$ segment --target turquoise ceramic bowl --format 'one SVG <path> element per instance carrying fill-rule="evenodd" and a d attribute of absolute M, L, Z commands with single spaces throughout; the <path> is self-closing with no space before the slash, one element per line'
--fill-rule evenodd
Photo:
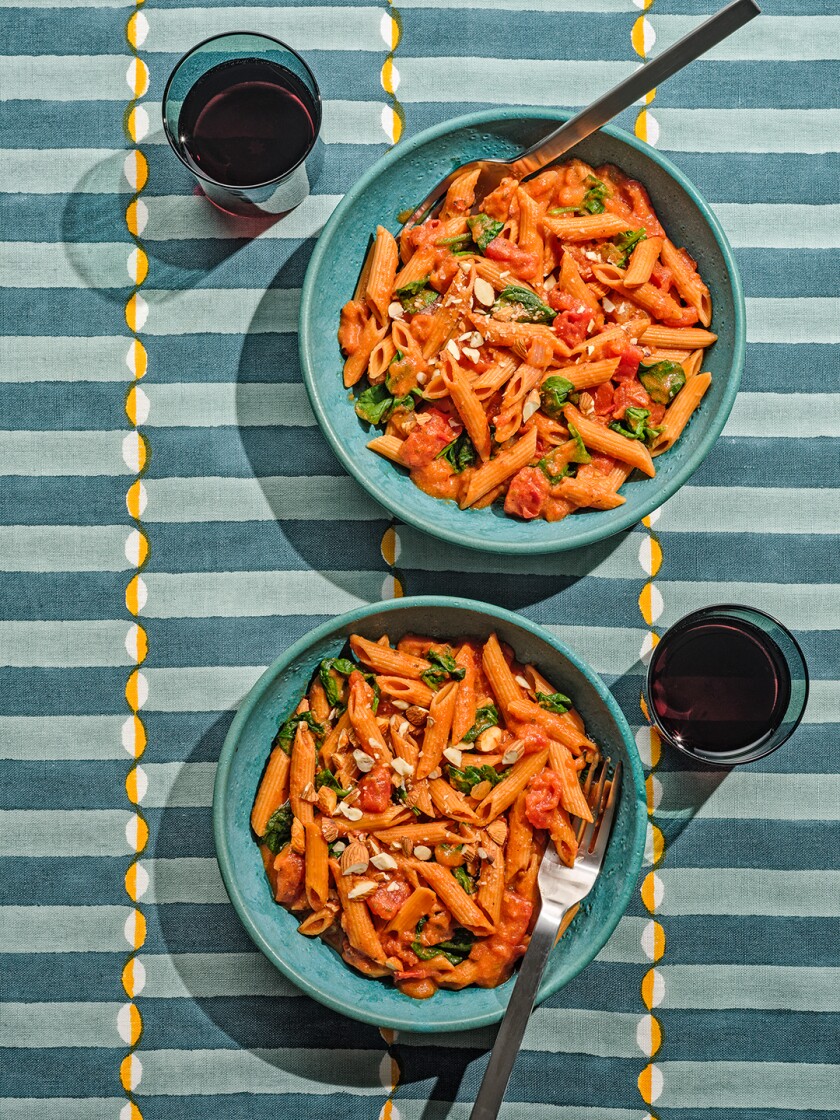
<path fill-rule="evenodd" d="M 533 661 L 562 690 L 573 697 L 592 737 L 615 758 L 624 760 L 621 798 L 605 864 L 597 883 L 550 959 L 538 998 L 540 1002 L 575 977 L 595 956 L 610 936 L 630 899 L 641 867 L 647 816 L 643 774 L 631 732 L 613 697 L 593 670 L 574 653 L 534 623 L 502 609 L 469 600 L 436 596 L 410 598 L 366 606 L 323 624 L 294 644 L 268 668 L 242 703 L 223 746 L 216 777 L 213 809 L 216 850 L 229 897 L 256 946 L 301 990 L 327 1006 L 359 1021 L 400 1030 L 434 1032 L 475 1028 L 501 1019 L 514 981 L 494 989 L 440 991 L 428 1001 L 414 1001 L 383 982 L 365 978 L 346 965 L 338 954 L 318 940 L 310 940 L 296 932 L 297 920 L 273 901 L 258 849 L 250 834 L 249 815 L 271 741 L 280 719 L 293 709 L 321 658 L 336 656 L 353 631 L 374 639 L 386 632 L 393 641 L 410 631 L 448 638 L 467 635 L 485 638 L 494 630 L 525 661 Z"/>
<path fill-rule="evenodd" d="M 398 145 L 367 172 L 342 200 L 322 232 L 308 267 L 302 293 L 299 336 L 302 370 L 313 410 L 321 428 L 344 467 L 377 500 L 397 517 L 436 537 L 473 549 L 506 554 L 545 553 L 586 546 L 630 527 L 669 498 L 699 466 L 723 428 L 738 390 L 745 346 L 745 315 L 743 295 L 734 256 L 716 217 L 687 178 L 658 151 L 617 128 L 607 127 L 578 145 L 572 153 L 594 165 L 611 161 L 646 185 L 662 222 L 677 244 L 685 245 L 697 261 L 711 292 L 714 309 L 713 328 L 719 337 L 704 365 L 713 375 L 712 386 L 676 447 L 656 459 L 657 478 L 632 480 L 621 490 L 627 502 L 615 510 L 579 513 L 554 524 L 538 521 L 526 523 L 505 516 L 498 508 L 461 511 L 454 503 L 428 497 L 413 484 L 405 471 L 382 459 L 364 446 L 374 433 L 356 416 L 342 382 L 342 361 L 336 338 L 341 307 L 352 295 L 371 234 L 379 223 L 397 232 L 397 213 L 416 204 L 441 177 L 462 163 L 481 156 L 510 157 L 535 142 L 567 117 L 550 109 L 491 109 L 450 120 Z"/>

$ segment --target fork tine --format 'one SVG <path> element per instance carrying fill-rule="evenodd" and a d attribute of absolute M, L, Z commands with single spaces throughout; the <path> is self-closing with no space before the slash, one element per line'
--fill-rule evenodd
<path fill-rule="evenodd" d="M 599 818 L 600 805 L 602 800 L 606 778 L 610 763 L 609 756 L 601 759 L 598 765 L 590 769 L 584 789 L 584 795 L 590 807 L 593 817 L 593 822 L 580 821 L 578 826 L 577 837 L 579 848 L 583 846 L 584 837 L 589 843 Z M 596 772 L 598 775 L 596 782 L 595 778 Z"/>
<path fill-rule="evenodd" d="M 601 811 L 596 819 L 596 826 L 591 837 L 588 851 L 596 861 L 600 862 L 610 836 L 614 812 L 620 790 L 621 772 L 621 760 L 616 763 L 614 772 L 601 807 Z"/>

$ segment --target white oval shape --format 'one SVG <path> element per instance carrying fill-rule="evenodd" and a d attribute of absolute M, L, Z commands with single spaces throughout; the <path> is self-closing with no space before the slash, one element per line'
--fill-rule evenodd
<path fill-rule="evenodd" d="M 643 766 L 649 770 L 652 765 L 652 734 L 650 726 L 644 725 L 637 730 L 635 734 L 635 740 Z"/>
<path fill-rule="evenodd" d="M 656 958 L 656 933 L 658 924 L 653 920 L 649 920 L 646 924 L 643 930 L 640 942 L 643 951 L 648 959 L 652 961 Z"/>
<path fill-rule="evenodd" d="M 636 1036 L 636 1042 L 643 1054 L 648 1058 L 652 1057 L 654 1050 L 654 1027 L 655 1021 L 652 1015 L 649 1014 L 642 1017 L 637 1025 Z"/>
<path fill-rule="evenodd" d="M 126 539 L 124 549 L 126 558 L 133 567 L 139 566 L 141 558 L 141 550 L 145 548 L 145 537 L 137 530 L 133 529 L 129 533 Z"/>
<path fill-rule="evenodd" d="M 138 433 L 133 430 L 125 436 L 122 443 L 122 457 L 125 464 L 132 472 L 139 472 L 141 465 L 141 457 L 145 455 L 145 448 Z"/>
<path fill-rule="evenodd" d="M 134 958 L 131 964 L 131 993 L 132 999 L 141 993 L 145 986 L 146 982 L 146 975 L 145 968 L 142 962 L 139 958 Z"/>

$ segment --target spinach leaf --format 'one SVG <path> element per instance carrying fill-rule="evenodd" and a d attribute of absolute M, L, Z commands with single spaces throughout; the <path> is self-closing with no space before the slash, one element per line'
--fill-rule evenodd
<path fill-rule="evenodd" d="M 272 747 L 279 746 L 287 755 L 291 755 L 292 745 L 299 722 L 306 722 L 316 739 L 321 738 L 325 732 L 324 726 L 317 722 L 311 711 L 306 712 L 294 714 L 282 723 L 272 742 Z"/>
<path fill-rule="evenodd" d="M 470 766 L 460 769 L 450 765 L 448 771 L 450 783 L 456 790 L 467 795 L 471 793 L 473 787 L 483 781 L 488 781 L 494 786 L 501 781 L 503 776 L 493 766 L 485 765 L 479 767 Z"/>
<path fill-rule="evenodd" d="M 466 893 L 469 895 L 475 894 L 477 887 L 475 881 L 468 873 L 462 865 L 451 869 L 453 876 L 458 882 Z"/>
<path fill-rule="evenodd" d="M 463 741 L 471 743 L 475 741 L 481 733 L 493 726 L 497 726 L 499 722 L 499 714 L 497 708 L 493 705 L 486 705 L 476 710 L 476 716 L 475 721 L 471 728 L 464 734 Z"/>
<path fill-rule="evenodd" d="M 407 789 L 403 786 L 398 786 L 393 788 L 392 795 L 392 800 L 405 804 L 407 801 Z M 409 806 L 416 817 L 419 817 L 421 812 L 419 808 L 415 805 Z"/>
<path fill-rule="evenodd" d="M 549 216 L 558 216 L 565 213 L 576 213 L 578 208 L 574 206 L 562 206 L 553 208 L 547 211 Z"/>
<path fill-rule="evenodd" d="M 572 474 L 572 470 L 568 462 L 561 463 L 559 471 L 555 471 L 553 468 L 552 458 L 555 452 L 553 451 L 538 461 L 537 466 L 542 472 L 552 486 L 557 484 L 564 478 Z"/>
<path fill-rule="evenodd" d="M 550 376 L 539 387 L 542 411 L 551 418 L 557 420 L 563 420 L 563 408 L 569 393 L 575 389 L 573 383 L 561 376 Z"/>
<path fill-rule="evenodd" d="M 477 455 L 475 448 L 467 432 L 463 431 L 458 437 L 443 448 L 437 455 L 436 459 L 446 459 L 451 465 L 455 473 L 459 473 L 475 462 Z"/>
<path fill-rule="evenodd" d="M 413 941 L 411 947 L 413 952 L 422 960 L 429 961 L 442 954 L 454 966 L 468 958 L 475 936 L 464 928 L 458 928 L 454 931 L 451 940 L 441 942 L 433 946 L 424 946 L 418 940 Z"/>
<path fill-rule="evenodd" d="M 574 425 L 570 424 L 568 426 L 570 437 L 575 440 L 576 448 L 571 461 L 578 464 L 586 464 L 591 462 L 591 456 L 586 448 L 582 438 Z"/>
<path fill-rule="evenodd" d="M 287 802 L 275 811 L 269 819 L 264 836 L 263 841 L 272 853 L 276 854 L 290 841 L 293 816 L 291 805 Z"/>
<path fill-rule="evenodd" d="M 615 261 L 622 269 L 626 266 L 633 251 L 638 244 L 647 238 L 646 231 L 643 229 L 624 231 L 612 240 L 619 252 L 620 258 Z"/>
<path fill-rule="evenodd" d="M 450 647 L 446 647 L 444 651 L 435 652 L 430 650 L 425 657 L 431 663 L 431 667 L 421 674 L 421 679 L 431 688 L 437 690 L 448 676 L 451 680 L 462 680 L 467 670 L 456 663 Z"/>
<path fill-rule="evenodd" d="M 325 690 L 328 702 L 332 708 L 339 704 L 341 697 L 340 689 L 338 683 L 331 674 L 331 670 L 346 676 L 348 676 L 359 667 L 349 659 L 341 658 L 324 659 L 319 666 L 319 678 Z"/>
<path fill-rule="evenodd" d="M 549 694 L 537 691 L 536 695 L 539 706 L 547 710 L 557 714 L 563 714 L 569 710 L 572 705 L 571 699 L 567 696 L 559 692 Z"/>
<path fill-rule="evenodd" d="M 493 307 L 493 311 L 502 313 L 500 317 L 515 322 L 525 322 L 551 324 L 557 316 L 557 311 L 545 304 L 536 294 L 525 288 L 513 285 L 509 285 L 501 291 Z"/>
<path fill-rule="evenodd" d="M 682 366 L 678 363 L 668 360 L 664 360 L 650 365 L 640 365 L 638 375 L 640 381 L 654 402 L 667 405 L 685 385 L 685 374 Z"/>
<path fill-rule="evenodd" d="M 396 289 L 395 293 L 405 311 L 411 314 L 415 314 L 429 306 L 439 298 L 439 293 L 432 288 L 428 286 L 429 274 L 423 278 Z"/>
<path fill-rule="evenodd" d="M 415 391 L 399 399 L 392 396 L 386 382 L 381 382 L 366 389 L 360 394 L 355 403 L 355 411 L 360 418 L 374 426 L 378 426 L 387 421 L 395 409 L 402 408 L 412 411 L 415 406 Z"/>
<path fill-rule="evenodd" d="M 643 441 L 650 444 L 662 431 L 662 427 L 650 427 L 647 422 L 651 412 L 647 409 L 627 407 L 623 420 L 611 422 L 609 427 L 626 438 Z"/>
<path fill-rule="evenodd" d="M 335 791 L 339 799 L 346 797 L 350 790 L 342 788 L 332 772 L 325 768 L 318 771 L 315 780 L 315 786 L 316 790 L 324 786 Z"/>
<path fill-rule="evenodd" d="M 601 214 L 605 211 L 604 199 L 609 196 L 609 191 L 605 183 L 590 174 L 585 181 L 588 189 L 578 210 L 589 214 Z"/>
<path fill-rule="evenodd" d="M 473 240 L 481 252 L 484 253 L 491 241 L 495 239 L 501 232 L 503 228 L 503 223 L 492 219 L 487 214 L 479 213 L 467 219 L 467 221 Z"/>

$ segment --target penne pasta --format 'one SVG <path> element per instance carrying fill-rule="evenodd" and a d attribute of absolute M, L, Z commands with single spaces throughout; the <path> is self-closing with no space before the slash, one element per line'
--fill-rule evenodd
<path fill-rule="evenodd" d="M 628 463 L 650 477 L 654 476 L 656 472 L 648 449 L 641 441 L 627 438 L 605 427 L 582 416 L 572 404 L 564 407 L 564 414 L 568 422 L 572 423 L 579 433 L 586 447 L 601 452 Z"/>
<path fill-rule="evenodd" d="M 437 768 L 449 738 L 454 712 L 458 686 L 457 682 L 450 682 L 435 695 L 430 707 L 416 773 L 418 779 L 426 778 Z"/>
<path fill-rule="evenodd" d="M 548 751 L 544 750 L 525 756 L 512 766 L 505 778 L 489 793 L 479 805 L 476 811 L 481 820 L 488 824 L 495 819 L 512 804 L 534 776 L 542 770 L 548 756 Z"/>
<path fill-rule="evenodd" d="M 627 269 L 624 276 L 624 286 L 629 289 L 637 288 L 650 281 L 652 271 L 659 258 L 665 239 L 658 237 L 650 237 L 638 243 L 631 255 Z"/>
<path fill-rule="evenodd" d="M 273 748 L 261 781 L 251 814 L 251 827 L 259 838 L 264 835 L 267 823 L 273 814 L 288 798 L 290 758 L 280 746 Z"/>
<path fill-rule="evenodd" d="M 665 413 L 663 429 L 655 446 L 654 454 L 658 455 L 670 448 L 677 440 L 711 384 L 711 373 L 700 373 L 690 378 Z"/>

